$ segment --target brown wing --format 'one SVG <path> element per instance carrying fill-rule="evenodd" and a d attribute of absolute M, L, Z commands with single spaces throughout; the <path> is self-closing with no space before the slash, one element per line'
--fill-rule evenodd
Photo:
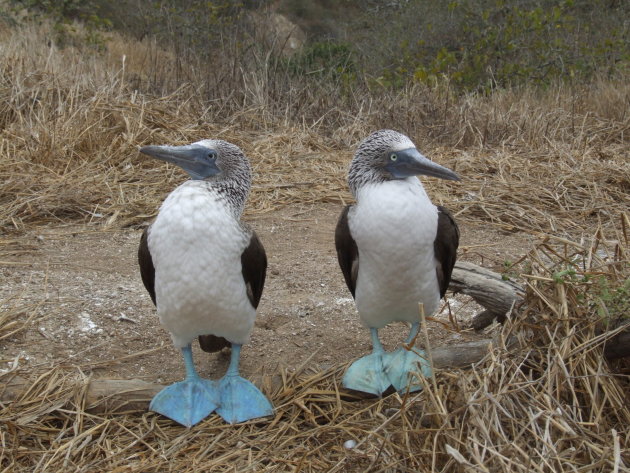
<path fill-rule="evenodd" d="M 351 206 L 346 206 L 343 210 L 338 221 L 335 233 L 335 244 L 339 263 L 346 283 L 353 297 L 355 296 L 356 285 L 357 281 L 359 262 L 359 255 L 358 248 L 355 241 L 350 232 L 348 221 L 348 214 Z"/>
<path fill-rule="evenodd" d="M 264 248 L 256 233 L 252 231 L 250 242 L 248 246 L 241 255 L 242 273 L 246 285 L 248 298 L 254 309 L 258 307 L 263 291 L 266 276 L 267 260 Z M 219 351 L 225 347 L 231 346 L 230 342 L 224 338 L 213 335 L 203 335 L 199 337 L 199 342 L 201 349 L 207 352 L 214 352 Z"/>
<path fill-rule="evenodd" d="M 256 233 L 252 231 L 249 245 L 244 251 L 241 256 L 242 272 L 247 289 L 248 297 L 254 309 L 258 307 L 262 294 L 266 277 L 267 261 L 266 253 L 262 244 Z"/>
<path fill-rule="evenodd" d="M 435 257 L 437 261 L 436 271 L 440 290 L 440 297 L 444 297 L 446 291 L 450 282 L 452 271 L 456 261 L 456 253 L 459 243 L 459 239 L 460 235 L 458 227 L 451 213 L 444 207 L 438 206 L 438 225 L 436 238 L 434 244 Z"/>
<path fill-rule="evenodd" d="M 154 285 L 155 277 L 155 271 L 151 255 L 148 246 L 148 234 L 150 226 L 144 230 L 144 231 L 141 237 L 138 253 L 138 261 L 140 268 L 140 272 L 143 283 L 151 298 L 155 306 L 156 301 Z"/>

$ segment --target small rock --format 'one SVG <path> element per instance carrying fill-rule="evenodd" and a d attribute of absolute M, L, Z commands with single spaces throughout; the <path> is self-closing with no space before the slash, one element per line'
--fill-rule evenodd
<path fill-rule="evenodd" d="M 351 439 L 346 441 L 345 441 L 343 445 L 345 449 L 352 449 L 356 447 L 357 443 L 355 440 Z"/>

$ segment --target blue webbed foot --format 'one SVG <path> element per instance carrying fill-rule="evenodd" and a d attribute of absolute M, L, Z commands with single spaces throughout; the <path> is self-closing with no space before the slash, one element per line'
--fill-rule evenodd
<path fill-rule="evenodd" d="M 273 408 L 270 402 L 259 389 L 250 382 L 242 377 L 228 374 L 219 381 L 220 405 L 216 411 L 225 421 L 231 424 L 243 422 L 248 420 L 273 415 Z"/>
<path fill-rule="evenodd" d="M 215 382 L 197 377 L 192 377 L 183 381 L 175 383 L 161 390 L 152 400 L 150 404 L 150 410 L 157 412 L 187 427 L 191 427 L 201 421 L 211 413 L 218 407 L 219 397 L 219 393 Z"/>
<path fill-rule="evenodd" d="M 381 396 L 380 395 L 388 389 L 391 383 L 388 378 L 385 372 L 385 365 L 384 363 L 386 355 L 385 351 L 376 351 L 357 360 L 349 367 L 344 376 L 342 383 L 345 388 Z"/>
<path fill-rule="evenodd" d="M 388 389 L 391 384 L 385 373 L 385 366 L 386 354 L 378 337 L 378 330 L 375 328 L 370 328 L 373 347 L 373 353 L 363 357 L 356 361 L 349 367 L 344 376 L 342 383 L 345 388 L 372 394 L 380 396 Z"/>
<path fill-rule="evenodd" d="M 413 348 L 409 350 L 402 347 L 391 353 L 386 354 L 384 358 L 385 370 L 386 375 L 390 383 L 397 391 L 402 392 L 406 391 L 413 392 L 420 391 L 423 387 L 417 378 L 417 373 L 422 376 L 427 377 L 431 376 L 431 370 L 430 365 L 423 351 Z"/>
<path fill-rule="evenodd" d="M 259 389 L 250 382 L 239 376 L 238 368 L 240 357 L 241 344 L 232 344 L 232 349 L 230 365 L 225 376 L 219 380 L 218 385 L 220 399 L 219 401 L 220 405 L 216 412 L 227 422 L 231 424 L 243 422 L 248 420 L 273 415 L 273 408 L 270 402 Z"/>
<path fill-rule="evenodd" d="M 151 401 L 149 409 L 159 413 L 187 427 L 195 425 L 211 413 L 218 407 L 219 399 L 219 394 L 216 382 L 200 378 L 197 373 L 194 366 L 191 348 L 190 344 L 182 348 L 182 354 L 184 358 L 187 375 L 185 380 L 168 386 L 160 391 Z"/>

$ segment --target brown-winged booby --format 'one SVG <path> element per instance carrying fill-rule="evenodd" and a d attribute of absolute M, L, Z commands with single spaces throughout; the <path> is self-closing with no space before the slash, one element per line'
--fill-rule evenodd
<path fill-rule="evenodd" d="M 451 214 L 445 208 L 432 204 L 417 176 L 422 175 L 451 180 L 460 180 L 454 172 L 429 160 L 421 154 L 407 136 L 393 130 L 381 130 L 373 133 L 361 142 L 351 163 L 347 181 L 357 203 L 344 207 L 336 227 L 335 238 L 338 260 L 347 285 L 354 299 L 362 324 L 372 331 L 373 353 L 354 362 L 344 376 L 343 383 L 346 388 L 380 395 L 392 386 L 399 391 L 420 389 L 420 383 L 412 379 L 409 373 L 420 372 L 426 376 L 430 374 L 429 366 L 421 351 L 400 348 L 391 353 L 385 352 L 378 337 L 378 329 L 394 321 L 408 322 L 412 325 L 407 344 L 414 340 L 419 328 L 419 302 L 428 316 L 434 313 L 449 284 L 459 242 L 459 230 Z"/>
<path fill-rule="evenodd" d="M 266 398 L 253 384 L 239 376 L 238 369 L 241 345 L 249 341 L 265 280 L 267 261 L 265 251 L 255 232 L 240 220 L 251 185 L 251 173 L 249 161 L 237 146 L 222 140 L 202 140 L 186 146 L 144 146 L 139 151 L 155 158 L 175 164 L 185 170 L 192 177 L 172 191 L 162 204 L 155 220 L 143 233 L 138 253 L 142 281 L 156 306 L 161 324 L 170 332 L 174 345 L 182 350 L 187 374 L 186 379 L 165 388 L 153 398 L 149 408 L 187 426 L 195 425 L 215 410 L 230 424 L 273 414 L 273 408 Z M 217 351 L 230 343 L 232 347 L 230 365 L 224 377 L 216 381 L 199 378 L 193 363 L 191 344 L 196 337 L 205 351 Z"/>

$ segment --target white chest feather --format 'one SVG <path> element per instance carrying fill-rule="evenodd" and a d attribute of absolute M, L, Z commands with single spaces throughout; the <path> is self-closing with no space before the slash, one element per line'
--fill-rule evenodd
<path fill-rule="evenodd" d="M 357 195 L 358 202 L 349 215 L 350 230 L 359 250 L 359 270 L 355 298 L 358 311 L 363 323 L 369 327 L 379 328 L 393 321 L 406 321 L 413 322 L 419 320 L 418 303 L 423 302 L 426 315 L 432 314 L 437 309 L 439 301 L 439 290 L 435 268 L 434 245 L 437 229 L 438 209 L 432 204 L 419 181 L 415 178 L 405 179 L 364 186 Z"/>
<path fill-rule="evenodd" d="M 247 343 L 253 326 L 256 312 L 246 295 L 246 289 L 242 274 L 241 255 L 249 242 L 249 235 L 244 232 L 238 220 L 232 215 L 224 202 L 201 181 L 187 181 L 170 194 L 161 206 L 159 213 L 149 232 L 148 244 L 155 270 L 155 286 L 157 309 L 161 322 L 171 333 L 175 345 L 180 347 L 190 343 L 197 335 L 212 334 L 224 337 L 234 343 Z"/>

